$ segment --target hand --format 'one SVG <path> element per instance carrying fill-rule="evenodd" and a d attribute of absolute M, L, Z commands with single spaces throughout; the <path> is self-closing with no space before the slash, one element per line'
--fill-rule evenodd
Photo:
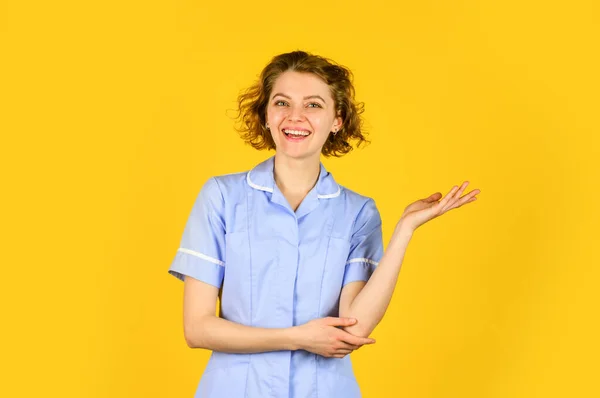
<path fill-rule="evenodd" d="M 454 186 L 446 196 L 440 202 L 441 193 L 437 192 L 425 199 L 421 199 L 407 206 L 398 223 L 398 227 L 405 229 L 410 233 L 414 232 L 420 225 L 449 211 L 476 200 L 476 195 L 481 192 L 478 188 L 461 197 L 460 196 L 470 182 L 466 181 L 460 187 Z"/>
<path fill-rule="evenodd" d="M 297 326 L 298 330 L 299 348 L 325 357 L 341 358 L 365 344 L 371 344 L 375 343 L 375 339 L 355 336 L 337 327 L 338 326 L 350 326 L 356 323 L 356 319 L 346 318 L 327 317 L 312 320 L 302 325 Z"/>

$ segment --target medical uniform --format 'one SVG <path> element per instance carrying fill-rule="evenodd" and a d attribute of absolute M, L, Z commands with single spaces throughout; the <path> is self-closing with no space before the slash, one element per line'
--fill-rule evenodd
<path fill-rule="evenodd" d="M 211 177 L 200 190 L 184 230 L 180 246 L 168 271 L 172 275 L 182 280 L 187 275 L 222 289 L 221 302 L 221 317 L 243 325 L 268 328 L 285 328 L 304 324 L 312 319 L 338 315 L 339 299 L 342 287 L 351 281 L 367 281 L 383 254 L 381 218 L 373 200 L 340 186 L 321 164 L 317 182 L 295 213 L 273 180 L 274 156 L 247 172 Z M 248 354 L 212 353 L 196 392 L 195 398 L 353 398 L 361 396 L 353 371 L 349 354 L 343 358 L 328 358 L 302 350 L 282 351 Z"/>

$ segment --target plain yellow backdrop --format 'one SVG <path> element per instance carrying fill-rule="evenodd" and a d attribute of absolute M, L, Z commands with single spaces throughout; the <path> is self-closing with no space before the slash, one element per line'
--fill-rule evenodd
<path fill-rule="evenodd" d="M 406 204 L 466 180 L 482 191 L 479 200 L 420 227 L 410 244 L 391 306 L 373 335 L 378 343 L 351 354 L 364 397 L 465 398 L 600 396 L 598 383 L 599 225 L 600 162 L 598 29 L 599 9 L 596 1 L 373 1 L 281 2 L 207 1 L 3 2 L 0 6 L 0 133 L 2 249 L 2 374 L 1 397 L 192 397 L 210 353 L 186 348 L 182 327 L 182 283 L 167 274 L 196 194 L 208 176 L 247 170 L 274 152 L 257 152 L 237 138 L 231 117 L 237 94 L 255 80 L 263 66 L 276 54 L 301 48 L 333 59 L 354 71 L 358 101 L 366 102 L 365 126 L 373 143 L 342 158 L 323 161 L 341 184 L 375 199 L 383 217 L 385 243 Z"/>

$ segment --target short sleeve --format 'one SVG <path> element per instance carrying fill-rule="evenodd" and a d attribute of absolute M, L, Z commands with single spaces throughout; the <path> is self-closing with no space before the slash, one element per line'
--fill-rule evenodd
<path fill-rule="evenodd" d="M 186 275 L 220 288 L 224 277 L 225 228 L 224 217 L 224 200 L 216 180 L 212 177 L 204 184 L 196 198 L 186 223 L 178 249 L 168 271 L 172 275 L 183 281 Z"/>
<path fill-rule="evenodd" d="M 360 211 L 354 224 L 349 254 L 345 269 L 343 281 L 343 286 L 354 281 L 367 281 L 378 264 L 383 255 L 382 226 L 381 218 L 379 212 L 373 199 L 369 199 Z"/>

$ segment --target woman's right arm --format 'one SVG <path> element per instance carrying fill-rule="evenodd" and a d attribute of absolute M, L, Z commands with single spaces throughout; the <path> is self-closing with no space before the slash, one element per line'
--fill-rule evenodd
<path fill-rule="evenodd" d="M 286 328 L 262 328 L 242 325 L 216 316 L 216 307 L 219 288 L 186 275 L 184 285 L 184 335 L 187 345 L 192 348 L 202 348 L 220 352 L 235 353 L 253 353 L 282 350 L 295 350 L 302 349 L 328 357 L 341 357 L 365 344 L 375 343 L 373 339 L 355 336 L 335 326 L 350 326 L 355 322 L 348 318 L 322 318 L 313 320 L 303 325 Z"/>

